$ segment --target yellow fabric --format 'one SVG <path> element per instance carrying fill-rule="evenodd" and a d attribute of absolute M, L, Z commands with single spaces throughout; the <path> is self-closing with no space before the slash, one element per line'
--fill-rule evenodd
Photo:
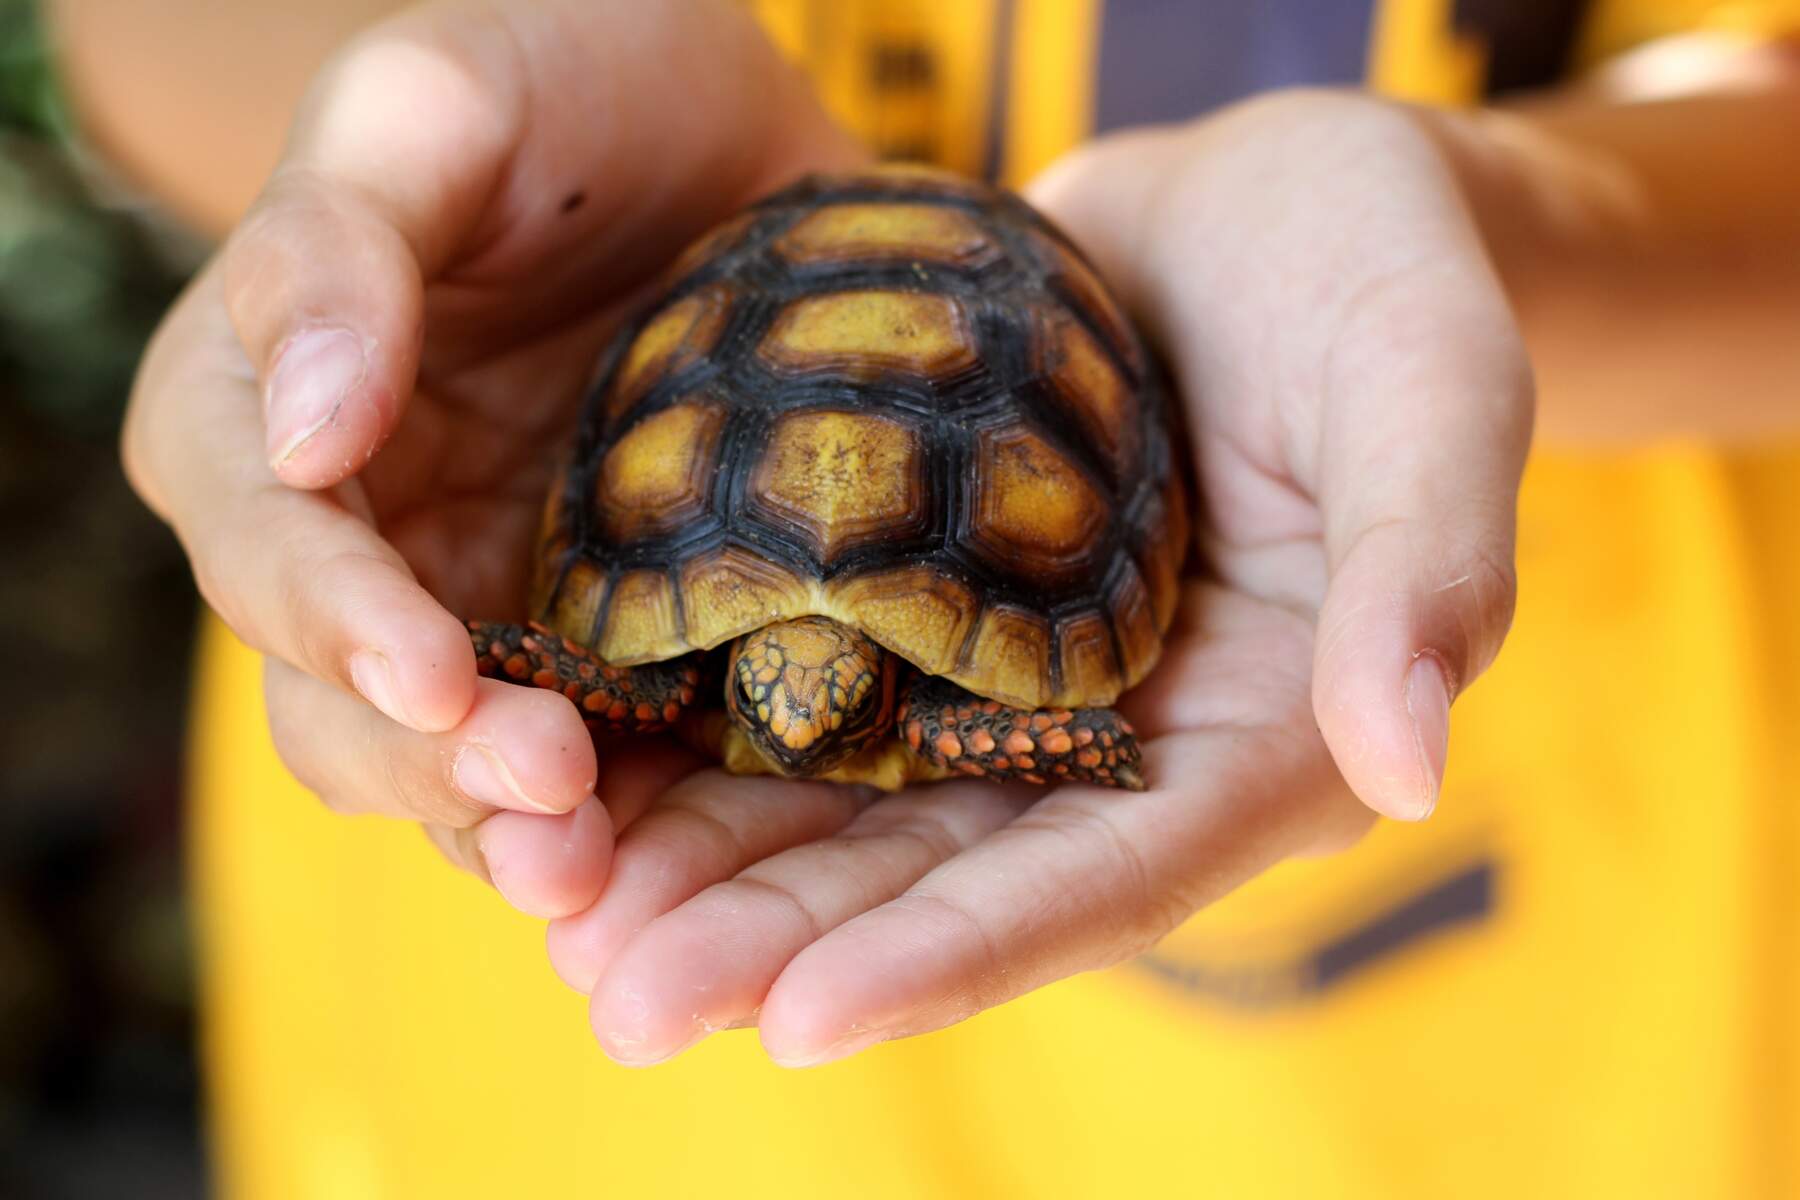
<path fill-rule="evenodd" d="M 254 657 L 208 624 L 194 716 L 194 877 L 202 943 L 212 1117 L 223 1195 L 264 1199 L 612 1194 L 639 1196 L 1490 1196 L 1800 1196 L 1800 817 L 1791 795 L 1800 767 L 1800 445 L 1742 460 L 1687 446 L 1607 459 L 1538 456 L 1522 501 L 1520 614 L 1503 660 L 1456 708 L 1451 773 L 1438 816 L 1422 827 L 1385 825 L 1347 855 L 1284 865 L 1191 921 L 1144 962 L 1064 982 L 956 1028 L 812 1072 L 784 1073 L 761 1058 L 752 1033 L 723 1033 L 670 1065 L 638 1073 L 608 1065 L 585 1033 L 584 1001 L 555 980 L 543 957 L 541 928 L 446 866 L 413 827 L 330 816 L 287 777 L 269 748 Z M 1400 942 L 1327 979 L 1322 956 L 1449 879 L 1488 879 L 1485 910 Z M 1408 70 L 1391 47 L 1443 45 L 1426 31 L 1395 31 L 1398 7 L 1378 19 L 1371 70 L 1392 87 L 1449 90 L 1456 64 Z M 1050 112 L 1042 131 L 1007 135 L 1013 164 L 1036 163 L 1071 118 Z M 761 4 L 769 21 L 792 18 L 783 44 L 801 47 L 800 5 Z"/>

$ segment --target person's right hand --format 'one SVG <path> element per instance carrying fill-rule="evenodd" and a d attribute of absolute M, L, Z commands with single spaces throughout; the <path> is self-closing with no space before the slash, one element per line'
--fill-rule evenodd
<path fill-rule="evenodd" d="M 808 169 L 843 167 L 863 158 L 734 2 L 487 2 L 426 6 L 375 28 L 337 55 L 305 100 L 283 162 L 251 213 L 162 324 L 137 380 L 124 435 L 124 459 L 135 488 L 181 537 L 204 597 L 242 639 L 266 655 L 266 696 L 277 747 L 294 774 L 335 809 L 418 818 L 451 858 L 495 883 L 517 907 L 548 918 L 585 909 L 605 880 L 613 830 L 597 786 L 617 813 L 638 810 L 693 764 L 673 749 L 599 762 L 575 708 L 555 693 L 479 679 L 461 618 L 521 615 L 528 553 L 553 459 L 598 353 L 637 289 L 684 244 L 755 196 Z"/>

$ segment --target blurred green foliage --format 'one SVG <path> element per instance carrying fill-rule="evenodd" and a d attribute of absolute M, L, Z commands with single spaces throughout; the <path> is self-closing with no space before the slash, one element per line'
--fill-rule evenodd
<path fill-rule="evenodd" d="M 200 1170 L 190 956 L 180 882 L 180 757 L 195 598 L 178 545 L 126 486 L 114 447 L 141 350 L 192 265 L 194 244 L 86 159 L 62 99 L 34 0 L 0 0 L 0 626 L 12 632 L 21 660 L 0 682 L 0 1196 L 198 1195 Z"/>
<path fill-rule="evenodd" d="M 96 197 L 95 172 L 83 169 L 69 114 L 56 86 L 45 39 L 33 0 L 0 0 L 0 398 L 31 410 L 72 432 L 99 437 L 117 424 L 143 342 L 174 295 L 183 271 L 157 245 L 140 207 Z"/>

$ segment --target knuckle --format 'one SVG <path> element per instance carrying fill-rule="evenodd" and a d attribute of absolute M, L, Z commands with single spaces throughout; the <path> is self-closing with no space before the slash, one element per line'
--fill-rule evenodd
<path fill-rule="evenodd" d="M 936 940 L 945 945 L 965 945 L 973 948 L 975 957 L 967 972 L 968 984 L 944 997 L 933 1015 L 934 1023 L 952 1023 L 1011 999 L 1016 992 L 1007 965 L 994 935 L 974 912 L 947 895 L 918 887 L 892 902 L 895 907 L 938 929 L 942 935 Z"/>
<path fill-rule="evenodd" d="M 656 827 L 647 827 L 645 833 L 664 841 L 666 848 L 672 852 L 690 854 L 696 861 L 717 862 L 727 864 L 745 862 L 753 857 L 742 833 L 732 823 L 703 806 L 673 807 L 667 810 L 666 825 L 660 821 Z"/>
<path fill-rule="evenodd" d="M 1490 664 L 1511 626 L 1516 610 L 1518 589 L 1517 570 L 1509 551 L 1488 538 L 1476 538 L 1469 545 L 1457 576 L 1438 589 L 1451 597 L 1463 636 L 1462 661 L 1456 664 L 1462 676 L 1452 684 L 1459 689 Z"/>
<path fill-rule="evenodd" d="M 803 934 L 807 945 L 815 942 L 823 936 L 829 927 L 801 893 L 775 877 L 748 870 L 731 881 L 730 885 L 755 894 L 759 900 L 773 904 L 788 913 Z"/>
<path fill-rule="evenodd" d="M 379 752 L 381 782 L 393 808 L 423 821 L 440 824 L 454 830 L 466 830 L 493 814 L 493 809 L 463 796 L 455 782 L 456 764 L 462 752 L 439 753 L 434 747 L 427 752 L 435 759 L 435 766 L 424 766 L 417 752 L 429 736 L 401 728 L 371 709 L 366 709 L 368 718 L 393 735 L 385 738 Z"/>
<path fill-rule="evenodd" d="M 371 565 L 387 566 L 380 557 L 360 550 L 334 549 L 321 553 L 285 553 L 277 560 L 274 583 L 283 608 L 282 627 L 288 631 L 296 658 L 326 677 L 347 681 L 344 664 L 348 657 L 339 623 L 343 612 L 361 603 Z M 318 539 L 305 533 L 308 522 L 290 518 L 282 523 L 292 527 L 289 536 L 276 535 L 276 545 L 303 547 Z"/>
<path fill-rule="evenodd" d="M 1090 835 L 1106 856 L 1109 876 L 1119 884 L 1120 934 L 1115 961 L 1131 957 L 1154 944 L 1194 911 L 1195 905 L 1188 902 L 1179 887 L 1159 886 L 1156 874 L 1129 836 L 1103 813 L 1083 808 L 1073 810 L 1080 827 Z"/>

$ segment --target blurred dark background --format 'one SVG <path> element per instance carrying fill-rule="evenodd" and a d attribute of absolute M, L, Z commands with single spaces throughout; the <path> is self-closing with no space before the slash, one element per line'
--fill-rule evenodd
<path fill-rule="evenodd" d="M 31 0 L 0 0 L 0 624 L 6 649 L 0 732 L 0 1197 L 195 1196 L 205 1190 L 198 1115 L 191 949 L 181 893 L 180 752 L 196 600 L 176 543 L 126 486 L 115 451 L 119 424 L 142 345 L 197 257 L 195 247 L 110 187 L 79 151 L 46 67 L 41 27 Z"/>

